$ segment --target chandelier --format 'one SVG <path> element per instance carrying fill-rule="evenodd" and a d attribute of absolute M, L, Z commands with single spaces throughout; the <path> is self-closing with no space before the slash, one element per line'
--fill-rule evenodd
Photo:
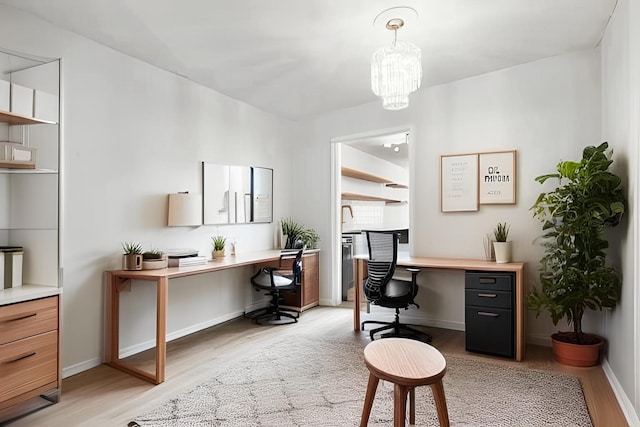
<path fill-rule="evenodd" d="M 408 107 L 409 103 L 408 95 L 420 87 L 422 75 L 421 62 L 421 50 L 414 44 L 397 40 L 397 31 L 403 27 L 405 23 L 403 19 L 393 18 L 386 23 L 386 28 L 394 32 L 394 40 L 391 46 L 382 47 L 373 53 L 371 65 L 371 84 L 373 92 L 383 100 L 383 108 L 389 110 L 399 110 Z"/>

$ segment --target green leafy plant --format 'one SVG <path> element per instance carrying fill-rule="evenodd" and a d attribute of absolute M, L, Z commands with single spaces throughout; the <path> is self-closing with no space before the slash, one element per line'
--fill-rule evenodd
<path fill-rule="evenodd" d="M 511 226 L 508 226 L 506 222 L 503 223 L 498 223 L 494 230 L 493 234 L 494 232 L 495 241 L 500 242 L 506 242 L 507 240 L 508 235 L 510 227 Z"/>
<path fill-rule="evenodd" d="M 544 253 L 539 270 L 541 289 L 533 288 L 528 297 L 528 307 L 539 315 L 543 309 L 548 310 L 555 325 L 564 317 L 573 327 L 573 333 L 564 334 L 566 340 L 579 344 L 586 343 L 582 328 L 582 318 L 587 309 L 614 308 L 621 295 L 621 278 L 616 269 L 606 265 L 606 251 L 609 242 L 603 237 L 605 229 L 618 224 L 625 210 L 626 202 L 620 178 L 608 170 L 612 162 L 608 144 L 605 142 L 596 147 L 590 145 L 584 148 L 581 162 L 563 161 L 557 164 L 556 173 L 539 176 L 536 181 L 543 183 L 552 178 L 559 178 L 559 185 L 555 190 L 540 194 L 531 209 L 535 218 L 542 222 Z"/>
<path fill-rule="evenodd" d="M 320 239 L 319 236 L 315 230 L 311 228 L 307 228 L 303 225 L 290 218 L 281 219 L 281 226 L 282 234 L 287 236 L 286 248 L 294 248 L 300 245 L 305 245 L 307 248 L 312 249 L 316 248 Z"/>
<path fill-rule="evenodd" d="M 143 259 L 147 260 L 156 259 L 162 259 L 162 258 L 164 254 L 161 250 L 153 248 L 151 250 L 143 252 L 142 255 L 143 255 Z"/>
<path fill-rule="evenodd" d="M 226 244 L 227 238 L 223 236 L 219 235 L 217 235 L 211 237 L 214 249 L 215 250 L 217 251 L 224 250 Z"/>
<path fill-rule="evenodd" d="M 124 254 L 142 254 L 143 250 L 143 248 L 141 244 L 136 242 L 124 242 L 126 243 L 122 243 L 122 246 Z"/>

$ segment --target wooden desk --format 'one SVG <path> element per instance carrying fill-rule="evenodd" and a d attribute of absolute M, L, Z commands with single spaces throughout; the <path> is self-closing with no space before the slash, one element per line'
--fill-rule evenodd
<path fill-rule="evenodd" d="M 204 265 L 184 267 L 176 267 L 154 270 L 139 270 L 135 271 L 121 270 L 107 271 L 107 285 L 106 354 L 106 364 L 110 366 L 156 384 L 164 382 L 165 378 L 166 356 L 166 326 L 167 320 L 168 286 L 169 279 L 190 276 L 219 271 L 226 269 L 274 261 L 278 261 L 281 254 L 281 250 L 269 250 L 265 251 L 250 252 L 211 261 Z M 157 300 L 156 305 L 156 363 L 155 375 L 132 366 L 119 359 L 119 293 L 130 288 L 132 280 L 152 281 L 156 283 Z"/>
<path fill-rule="evenodd" d="M 407 267 L 482 271 L 515 272 L 515 304 L 516 338 L 515 348 L 517 361 L 522 361 L 524 357 L 525 343 L 525 304 L 524 299 L 525 293 L 524 284 L 525 264 L 521 262 L 501 263 L 483 260 L 446 258 L 422 257 L 411 257 L 398 255 L 397 265 Z M 360 309 L 362 285 L 366 272 L 366 257 L 355 257 L 355 289 L 353 318 L 355 331 L 360 331 Z"/>

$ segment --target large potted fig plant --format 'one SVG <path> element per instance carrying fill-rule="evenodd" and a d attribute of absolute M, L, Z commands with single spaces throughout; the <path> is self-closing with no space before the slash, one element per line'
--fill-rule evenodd
<path fill-rule="evenodd" d="M 621 295 L 621 277 L 617 270 L 606 263 L 606 251 L 609 245 L 604 234 L 606 229 L 619 223 L 624 212 L 626 202 L 620 178 L 609 170 L 613 161 L 608 145 L 605 141 L 598 146 L 588 146 L 584 148 L 582 158 L 579 162 L 565 161 L 558 163 L 555 173 L 539 176 L 535 180 L 542 183 L 554 178 L 559 179 L 559 187 L 549 192 L 540 194 L 532 208 L 534 217 L 542 222 L 544 253 L 539 267 L 540 288 L 533 288 L 528 296 L 528 307 L 539 315 L 543 309 L 547 309 L 555 326 L 564 317 L 574 331 L 552 334 L 554 356 L 558 362 L 575 366 L 592 366 L 599 363 L 599 354 L 603 339 L 596 335 L 583 332 L 582 327 L 583 316 L 586 310 L 598 310 L 615 307 Z"/>

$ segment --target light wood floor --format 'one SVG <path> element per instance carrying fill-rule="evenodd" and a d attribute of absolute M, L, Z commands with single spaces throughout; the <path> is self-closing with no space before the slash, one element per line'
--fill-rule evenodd
<path fill-rule="evenodd" d="M 202 372 L 231 363 L 252 349 L 293 334 L 297 335 L 338 337 L 368 342 L 367 334 L 352 332 L 352 311 L 348 308 L 317 307 L 303 313 L 297 324 L 281 326 L 258 326 L 245 319 L 237 319 L 172 342 L 168 345 L 167 379 L 162 385 L 154 386 L 144 381 L 103 365 L 63 380 L 62 398 L 59 403 L 10 423 L 10 427 L 57 427 L 83 426 L 100 427 L 126 426 L 130 419 L 172 397 L 181 391 L 202 382 Z M 595 427 L 623 427 L 628 425 L 601 368 L 573 368 L 560 365 L 553 361 L 549 347 L 527 346 L 525 361 L 520 363 L 498 358 L 490 358 L 506 365 L 561 371 L 578 377 L 582 383 L 588 407 Z M 481 359 L 488 357 L 464 352 L 464 332 L 429 328 L 434 339 L 432 344 L 445 353 L 463 354 L 467 357 Z"/>

